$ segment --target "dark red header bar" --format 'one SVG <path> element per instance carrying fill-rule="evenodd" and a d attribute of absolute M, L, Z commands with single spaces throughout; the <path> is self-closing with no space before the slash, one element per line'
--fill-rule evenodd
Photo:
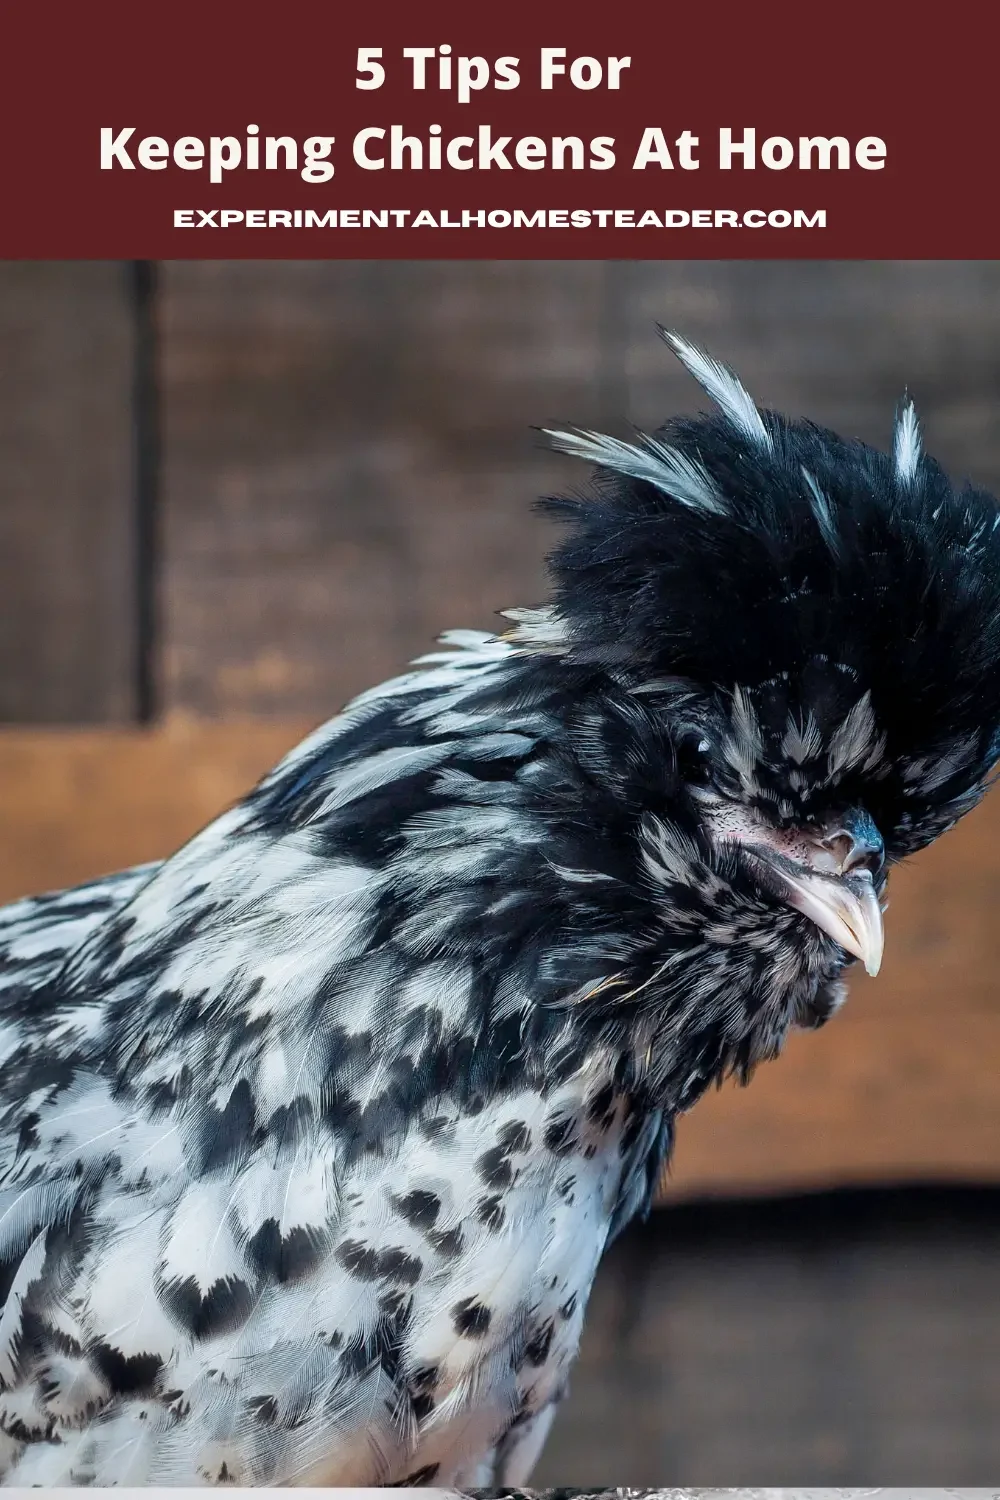
<path fill-rule="evenodd" d="M 28 6 L 7 13 L 0 155 L 4 205 L 0 251 L 5 257 L 294 258 L 993 258 L 998 244 L 994 162 L 997 142 L 989 46 L 975 35 L 972 7 L 940 13 L 933 36 L 915 14 L 857 4 L 619 7 L 585 17 L 578 6 L 420 6 L 397 18 L 383 8 L 297 3 L 269 7 L 176 3 L 147 7 L 107 0 L 85 8 Z"/>

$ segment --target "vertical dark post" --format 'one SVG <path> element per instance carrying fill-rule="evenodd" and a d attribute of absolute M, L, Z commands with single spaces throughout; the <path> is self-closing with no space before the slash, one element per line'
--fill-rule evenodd
<path fill-rule="evenodd" d="M 157 304 L 157 263 L 142 260 L 129 263 L 134 325 L 133 417 L 133 480 L 135 531 L 135 596 L 136 620 L 135 683 L 136 717 L 141 724 L 153 721 L 158 707 L 157 663 L 159 546 L 160 431 Z"/>

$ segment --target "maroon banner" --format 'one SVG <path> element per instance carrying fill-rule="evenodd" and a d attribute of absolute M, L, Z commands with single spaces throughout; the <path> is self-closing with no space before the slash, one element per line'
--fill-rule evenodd
<path fill-rule="evenodd" d="M 990 45 L 976 34 L 984 11 L 958 5 L 930 15 L 871 4 L 614 7 L 586 16 L 578 5 L 420 6 L 397 18 L 384 8 L 297 2 L 268 7 L 175 3 L 143 7 L 108 0 L 85 7 L 27 5 L 6 11 L 0 161 L 3 201 L 0 253 L 5 257 L 270 258 L 992 258 L 1000 242 L 994 166 L 997 144 Z"/>

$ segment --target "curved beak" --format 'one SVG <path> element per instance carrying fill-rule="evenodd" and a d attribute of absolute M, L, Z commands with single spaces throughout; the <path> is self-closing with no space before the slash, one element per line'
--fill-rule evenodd
<path fill-rule="evenodd" d="M 836 820 L 828 829 L 748 841 L 743 846 L 766 865 L 772 889 L 862 962 L 870 975 L 877 975 L 881 964 L 884 944 L 882 912 L 874 878 L 881 866 L 884 854 L 883 842 L 868 813 L 856 808 Z"/>
<path fill-rule="evenodd" d="M 795 870 L 775 867 L 786 888 L 787 900 L 850 953 L 862 961 L 869 975 L 877 975 L 881 964 L 884 944 L 882 912 L 871 871 L 866 869 L 840 877 L 821 875 L 803 869 Z"/>

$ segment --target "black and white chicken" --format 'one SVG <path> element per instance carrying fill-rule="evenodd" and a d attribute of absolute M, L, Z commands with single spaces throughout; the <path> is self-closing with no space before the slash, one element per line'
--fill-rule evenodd
<path fill-rule="evenodd" d="M 678 1116 L 714 1082 L 777 1054 L 791 1026 L 822 1024 L 842 1001 L 848 965 L 879 969 L 886 867 L 932 840 L 978 802 L 1000 749 L 1000 510 L 984 491 L 954 487 L 922 448 L 912 405 L 900 408 L 891 455 L 757 408 L 732 373 L 676 336 L 667 339 L 718 409 L 625 442 L 582 430 L 551 434 L 557 446 L 597 468 L 591 497 L 545 502 L 569 526 L 551 558 L 552 597 L 544 607 L 508 611 L 504 633 L 453 632 L 409 674 L 370 690 L 304 741 L 251 793 L 170 859 L 0 911 L 0 1296 L 0 1464 L 7 1484 L 524 1484 L 565 1387 L 595 1271 L 607 1242 L 650 1205 Z"/>

